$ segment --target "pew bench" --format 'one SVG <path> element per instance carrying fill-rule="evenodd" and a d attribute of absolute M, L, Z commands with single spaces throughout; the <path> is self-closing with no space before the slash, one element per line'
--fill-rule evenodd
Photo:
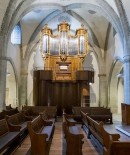
<path fill-rule="evenodd" d="M 92 110 L 91 108 L 91 113 L 89 114 L 90 116 L 91 117 L 95 120 L 99 121 L 103 121 L 104 123 L 108 123 L 113 124 L 112 115 L 111 111 L 109 110 L 111 109 L 105 108 L 93 108 Z"/>
<path fill-rule="evenodd" d="M 11 107 L 11 104 L 7 105 L 6 106 L 6 110 L 10 110 L 14 108 Z"/>
<path fill-rule="evenodd" d="M 19 141 L 20 131 L 19 133 L 18 129 L 14 128 L 16 129 L 10 131 L 10 130 L 7 123 L 5 119 L 1 119 L 3 120 L 0 120 L 0 154 L 5 154 L 3 153 L 7 154 L 10 154 L 17 145 Z"/>
<path fill-rule="evenodd" d="M 80 132 L 77 126 L 75 125 L 68 125 L 67 122 L 63 122 L 63 131 L 65 135 L 66 143 L 67 144 L 66 153 L 68 155 L 82 155 L 82 148 L 84 135 L 80 133 Z"/>
<path fill-rule="evenodd" d="M 65 113 L 63 113 L 63 119 L 67 124 L 76 125 L 77 123 L 74 118 L 76 118 L 72 115 L 69 115 Z"/>
<path fill-rule="evenodd" d="M 10 116 L 20 112 L 18 110 L 17 108 L 12 109 L 14 108 L 11 109 L 5 110 L 4 109 L 1 113 L 0 111 L 0 120 L 3 119 L 5 119 L 5 116 L 8 115 Z"/>
<path fill-rule="evenodd" d="M 56 118 L 57 114 L 57 106 L 23 106 L 22 109 L 22 111 L 26 114 L 24 115 L 36 117 L 37 116 L 41 113 L 45 111 L 46 111 L 47 114 L 49 118 Z"/>
<path fill-rule="evenodd" d="M 90 117 L 87 115 L 86 119 L 87 117 L 87 119 L 89 131 L 88 133 L 88 137 L 89 139 L 91 134 L 103 145 L 102 131 L 103 125 L 105 123 L 101 122 L 98 122 L 94 120 Z"/>
<path fill-rule="evenodd" d="M 16 108 L 11 108 L 13 109 L 3 110 L 3 112 L 6 113 L 4 114 L 9 116 L 19 113 L 18 109 Z"/>
<path fill-rule="evenodd" d="M 81 113 L 80 113 L 81 111 L 85 113 L 86 113 L 95 120 L 99 121 L 103 121 L 104 123 L 108 123 L 113 124 L 112 115 L 112 114 L 109 108 L 99 107 L 73 107 L 72 110 L 74 115 L 82 119 L 81 117 Z"/>
<path fill-rule="evenodd" d="M 28 133 L 27 128 L 27 122 L 33 119 L 31 118 L 26 116 L 21 113 L 16 113 L 18 114 L 15 114 L 11 116 L 6 116 L 6 118 L 9 128 L 11 131 L 15 129 L 13 128 L 17 128 L 20 132 L 20 141 L 21 141 L 26 137 Z"/>
<path fill-rule="evenodd" d="M 52 121 L 53 125 L 55 123 L 56 119 L 57 118 L 50 115 L 49 116 L 46 110 L 44 112 L 40 113 L 40 117 L 41 116 L 43 120 L 48 121 Z"/>
<path fill-rule="evenodd" d="M 121 141 L 119 140 L 120 136 L 119 134 L 111 134 L 107 132 L 103 127 L 102 130 L 103 140 L 104 146 L 103 151 L 103 155 L 129 155 L 130 153 L 130 141 Z"/>
<path fill-rule="evenodd" d="M 103 150 L 104 152 L 104 147 L 105 145 L 107 149 L 108 145 L 108 133 L 107 135 L 104 129 L 104 123 L 100 121 L 101 122 L 96 121 L 88 115 L 86 113 L 86 115 L 82 112 L 81 111 L 81 115 L 84 115 L 84 119 L 83 117 L 85 124 L 84 122 L 84 126 L 86 124 L 88 125 L 86 125 L 88 129 L 87 135 L 88 133 L 88 138 L 92 138 L 91 139 L 94 144 L 98 149 L 101 154 L 102 154 Z M 119 134 L 109 134 L 112 136 L 113 140 L 119 139 L 120 135 L 119 137 Z M 109 154 L 105 154 L 103 155 L 107 155 Z M 110 155 L 112 155 L 111 153 Z"/>
<path fill-rule="evenodd" d="M 0 111 L 0 120 L 5 119 L 5 114 L 3 110 L 1 113 Z"/>
<path fill-rule="evenodd" d="M 29 121 L 27 125 L 30 137 L 31 143 L 31 155 L 41 155 L 45 154 L 43 155 L 47 155 L 49 154 L 49 150 L 50 148 L 51 142 L 53 135 L 55 126 L 54 125 L 52 121 L 47 121 L 43 120 L 41 116 L 39 114 L 39 116 L 34 119 L 35 120 Z"/>

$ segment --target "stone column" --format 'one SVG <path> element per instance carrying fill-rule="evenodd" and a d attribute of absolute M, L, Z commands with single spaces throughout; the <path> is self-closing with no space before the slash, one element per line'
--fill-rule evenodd
<path fill-rule="evenodd" d="M 100 74 L 98 75 L 99 79 L 99 106 L 101 106 L 102 108 L 102 106 L 106 107 L 107 105 L 107 85 L 106 74 Z"/>
<path fill-rule="evenodd" d="M 5 104 L 7 103 L 5 103 L 6 89 L 6 72 L 7 64 L 6 60 L 2 60 L 1 56 L 0 58 L 0 110 L 1 112 L 4 108 L 5 110 Z"/>
<path fill-rule="evenodd" d="M 19 95 L 19 104 L 20 108 L 23 106 L 21 105 L 26 105 L 27 103 L 27 82 L 28 72 L 27 67 L 26 60 L 22 60 L 21 65 L 22 63 L 21 68 L 20 82 Z"/>
<path fill-rule="evenodd" d="M 124 101 L 126 104 L 130 104 L 130 55 L 128 55 L 124 57 Z"/>
<path fill-rule="evenodd" d="M 7 67 L 6 54 L 4 46 L 5 37 L 4 36 L 0 36 L 0 111 L 4 109 L 5 109 L 5 102 L 6 88 L 6 69 Z"/>

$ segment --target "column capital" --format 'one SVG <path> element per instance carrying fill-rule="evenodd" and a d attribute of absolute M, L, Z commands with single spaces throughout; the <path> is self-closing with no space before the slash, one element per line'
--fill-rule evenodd
<path fill-rule="evenodd" d="M 130 55 L 127 55 L 123 57 L 123 63 L 130 63 Z"/>
<path fill-rule="evenodd" d="M 0 60 L 3 60 L 8 61 L 8 58 L 5 56 L 0 56 Z"/>
<path fill-rule="evenodd" d="M 21 75 L 28 75 L 28 71 L 23 69 L 22 71 L 21 69 Z"/>
<path fill-rule="evenodd" d="M 98 74 L 98 77 L 106 77 L 106 74 Z"/>

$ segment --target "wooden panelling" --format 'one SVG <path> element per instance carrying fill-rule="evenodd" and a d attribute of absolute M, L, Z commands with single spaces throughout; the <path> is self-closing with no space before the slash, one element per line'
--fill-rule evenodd
<path fill-rule="evenodd" d="M 83 80 L 89 82 L 94 83 L 94 71 L 80 70 L 82 71 L 77 71 L 76 74 L 76 80 Z"/>
<path fill-rule="evenodd" d="M 130 105 L 123 103 L 121 103 L 122 115 L 122 123 L 126 125 L 130 125 Z"/>
<path fill-rule="evenodd" d="M 81 106 L 81 105 L 83 94 L 82 94 L 84 87 L 88 93 L 88 96 L 87 96 L 89 99 L 89 84 L 88 82 L 84 77 L 83 80 L 79 80 L 75 81 L 71 80 L 62 81 L 64 80 L 57 81 L 59 80 L 50 80 L 51 78 L 51 72 L 44 71 L 40 70 L 42 71 L 34 71 L 33 93 L 34 103 L 35 105 L 40 106 L 49 106 L 49 105 L 53 106 L 57 106 L 58 111 L 58 115 L 62 116 L 62 111 L 64 107 L 67 113 L 71 113 L 72 111 L 72 106 Z M 46 77 L 50 77 L 49 79 Z M 87 103 L 88 105 L 88 102 Z"/>

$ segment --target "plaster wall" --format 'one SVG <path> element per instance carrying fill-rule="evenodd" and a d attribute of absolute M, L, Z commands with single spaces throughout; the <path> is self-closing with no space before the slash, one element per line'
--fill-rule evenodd
<path fill-rule="evenodd" d="M 38 24 L 39 23 L 35 23 L 27 22 L 29 23 L 24 23 L 24 21 L 21 22 L 22 36 L 22 50 L 23 54 L 22 52 L 23 56 L 24 57 L 26 49 L 27 49 L 27 46 L 29 42 L 31 36 Z"/>
<path fill-rule="evenodd" d="M 113 36 L 113 28 L 111 28 L 110 32 L 108 38 L 109 36 L 108 40 L 106 54 L 106 59 L 105 57 L 106 61 L 106 73 L 107 77 L 109 77 L 109 73 L 110 73 L 111 66 L 114 60 L 115 50 L 115 38 Z"/>
<path fill-rule="evenodd" d="M 7 51 L 7 57 L 12 59 L 13 62 L 15 66 L 16 71 L 18 78 L 18 83 L 20 79 L 21 64 L 21 53 L 20 46 L 18 45 L 13 45 L 11 42 L 11 40 L 9 40 Z"/>
<path fill-rule="evenodd" d="M 122 0 L 123 5 L 127 16 L 128 17 L 129 25 L 130 23 L 130 1 L 128 0 Z"/>
<path fill-rule="evenodd" d="M 32 53 L 32 54 L 29 61 L 28 70 L 27 84 L 27 97 L 28 105 L 33 105 L 33 69 L 34 57 L 34 53 Z"/>
<path fill-rule="evenodd" d="M 121 69 L 122 65 L 121 63 L 116 63 L 114 66 L 114 63 L 117 58 L 122 59 L 123 57 L 123 51 L 121 43 L 119 39 L 118 34 L 113 35 L 115 34 L 113 33 L 114 31 L 112 27 L 111 30 L 109 34 L 108 45 L 107 44 L 106 59 L 106 73 L 108 80 L 109 84 L 108 82 L 109 91 L 108 94 L 109 92 L 108 106 L 111 107 L 112 111 L 113 112 L 115 113 L 119 112 L 118 109 L 118 94 L 120 94 L 120 91 L 118 91 L 118 80 L 117 75 Z"/>
<path fill-rule="evenodd" d="M 4 15 L 6 11 L 8 4 L 10 0 L 0 0 L 0 27 L 1 27 Z"/>
<path fill-rule="evenodd" d="M 14 108 L 19 105 L 16 105 L 17 103 L 16 87 L 16 81 L 14 71 L 12 66 L 10 62 L 8 60 L 7 64 L 7 68 L 6 83 L 6 100 L 5 104 L 7 105 L 12 104 L 10 105 Z"/>
<path fill-rule="evenodd" d="M 94 68 L 94 82 L 91 86 L 90 84 L 90 106 L 98 106 L 99 104 L 99 79 L 98 75 L 99 73 L 98 64 L 94 54 L 92 52 L 90 53 L 86 56 L 84 63 L 83 64 L 84 69 L 85 68 L 90 68 L 90 67 Z"/>
<path fill-rule="evenodd" d="M 117 14 L 118 16 L 119 14 L 114 0 L 106 0 L 109 5 L 114 9 Z"/>

